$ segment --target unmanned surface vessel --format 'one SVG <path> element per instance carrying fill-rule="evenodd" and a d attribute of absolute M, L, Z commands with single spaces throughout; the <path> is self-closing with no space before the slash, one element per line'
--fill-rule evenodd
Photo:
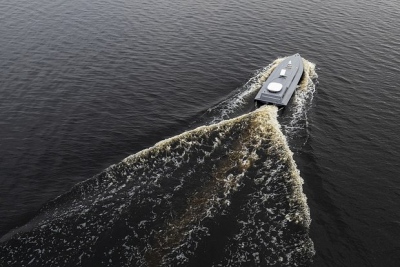
<path fill-rule="evenodd" d="M 303 60 L 299 54 L 295 54 L 284 59 L 275 69 L 264 83 L 262 87 L 255 98 L 255 106 L 258 107 L 265 104 L 270 104 L 275 105 L 279 107 L 286 106 L 291 98 L 302 76 L 304 68 L 303 65 Z"/>

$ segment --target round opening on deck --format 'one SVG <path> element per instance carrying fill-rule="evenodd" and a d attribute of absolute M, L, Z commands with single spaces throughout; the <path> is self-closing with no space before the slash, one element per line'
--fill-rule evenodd
<path fill-rule="evenodd" d="M 271 92 L 277 92 L 281 91 L 282 87 L 282 84 L 276 82 L 272 82 L 268 84 L 267 89 Z"/>

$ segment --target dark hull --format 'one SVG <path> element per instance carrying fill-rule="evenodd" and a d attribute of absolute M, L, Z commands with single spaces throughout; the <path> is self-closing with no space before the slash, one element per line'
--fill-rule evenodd
<path fill-rule="evenodd" d="M 304 68 L 303 64 L 303 60 L 299 54 L 295 54 L 286 58 L 278 65 L 265 82 L 255 98 L 255 103 L 256 107 L 266 104 L 270 104 L 278 106 L 286 106 L 291 98 L 302 76 Z"/>

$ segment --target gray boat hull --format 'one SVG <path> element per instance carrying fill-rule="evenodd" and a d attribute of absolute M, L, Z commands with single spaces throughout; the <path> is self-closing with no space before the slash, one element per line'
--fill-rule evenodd
<path fill-rule="evenodd" d="M 275 69 L 264 83 L 255 98 L 256 106 L 260 106 L 264 104 L 270 104 L 278 106 L 286 106 L 291 98 L 302 76 L 304 70 L 303 61 L 299 54 L 295 54 L 284 59 Z"/>

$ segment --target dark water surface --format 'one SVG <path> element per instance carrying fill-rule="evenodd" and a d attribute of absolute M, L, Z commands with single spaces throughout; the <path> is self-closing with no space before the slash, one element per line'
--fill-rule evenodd
<path fill-rule="evenodd" d="M 235 142 L 249 140 L 251 151 L 273 146 L 268 143 L 256 144 L 246 136 L 237 136 L 242 129 L 253 129 L 249 104 L 257 86 L 257 78 L 275 58 L 297 53 L 317 65 L 318 83 L 312 102 L 308 94 L 306 108 L 281 116 L 281 124 L 304 183 L 303 188 L 311 216 L 310 235 L 315 253 L 313 266 L 397 266 L 400 261 L 400 179 L 400 124 L 396 121 L 400 114 L 399 72 L 400 68 L 400 4 L 395 1 L 228 1 L 110 1 L 106 0 L 80 1 L 19 0 L 10 2 L 0 0 L 0 236 L 0 264 L 5 267 L 13 256 L 10 251 L 26 255 L 27 263 L 38 266 L 39 259 L 26 254 L 29 242 L 40 242 L 41 262 L 56 264 L 60 250 L 75 247 L 77 251 L 64 253 L 66 262 L 85 265 L 85 254 L 95 256 L 95 263 L 112 266 L 110 259 L 139 266 L 143 264 L 123 254 L 142 255 L 149 265 L 157 266 L 163 256 L 166 264 L 185 263 L 184 254 L 199 265 L 214 245 L 226 248 L 203 265 L 239 266 L 307 264 L 312 246 L 307 240 L 307 223 L 292 226 L 269 207 L 253 203 L 262 194 L 271 196 L 271 189 L 258 181 L 260 173 L 289 173 L 277 166 L 291 166 L 290 160 L 280 165 L 281 156 L 273 154 L 259 158 L 266 166 L 254 159 L 254 167 L 247 167 L 243 180 L 235 166 L 226 167 L 212 165 L 230 151 L 235 151 L 227 161 L 248 160 Z M 248 113 L 226 141 L 232 148 L 221 147 L 214 155 L 210 150 L 216 141 L 214 134 L 225 133 L 229 129 L 213 129 L 197 148 L 168 158 L 187 160 L 189 165 L 159 173 L 156 161 L 153 175 L 138 174 L 132 162 L 127 168 L 141 178 L 168 180 L 160 192 L 156 184 L 121 182 L 120 177 L 127 179 L 122 159 L 194 127 Z M 218 178 L 221 171 L 232 174 L 232 191 L 226 192 L 226 186 L 206 175 L 214 170 Z M 70 244 L 57 247 L 44 233 L 72 233 L 63 239 Z M 116 181 L 108 187 L 104 180 L 90 188 L 86 187 L 107 173 Z M 179 199 L 193 201 L 199 209 L 186 209 L 179 204 Z M 159 240 L 174 236 L 170 243 L 137 241 L 138 237 Z M 265 230 L 279 242 L 262 243 Z M 279 222 L 283 233 L 261 224 Z M 239 222 L 220 234 L 221 226 L 235 220 Z M 200 157 L 199 150 L 211 153 L 192 164 L 189 159 Z M 178 233 L 193 230 L 193 242 Z M 263 178 L 271 185 L 294 184 Z M 272 203 L 283 203 L 285 213 L 290 214 L 289 204 L 274 199 Z M 269 211 L 278 216 L 275 220 L 261 217 Z M 88 233 L 112 230 L 97 238 Z M 23 225 L 21 236 L 9 231 Z M 255 207 L 248 215 L 240 211 L 246 207 Z M 171 221 L 163 221 L 167 212 L 172 212 Z M 164 223 L 183 230 L 176 233 Z M 87 182 L 78 184 L 99 173 L 103 173 Z M 156 211 L 137 210 L 152 206 Z M 108 196 L 115 193 L 116 197 L 107 202 Z M 197 171 L 191 176 L 190 165 Z M 295 236 L 292 240 L 281 233 Z M 184 226 L 176 224 L 179 217 Z M 203 199 L 215 199 L 214 204 Z M 159 235 L 149 229 L 159 229 Z M 295 250 L 303 245 L 307 250 Z M 20 245 L 24 252 L 17 252 Z"/>

